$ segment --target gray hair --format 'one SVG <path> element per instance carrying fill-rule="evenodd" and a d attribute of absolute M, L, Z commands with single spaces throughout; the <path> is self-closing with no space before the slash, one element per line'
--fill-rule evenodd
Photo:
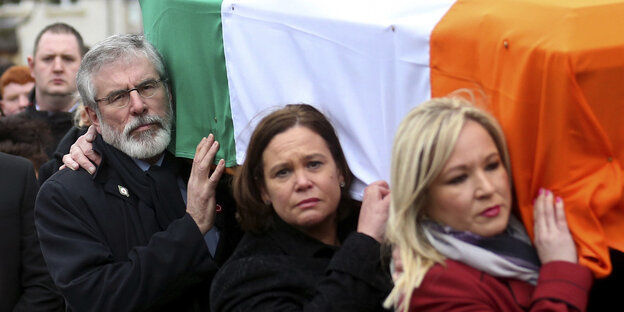
<path fill-rule="evenodd" d="M 144 38 L 144 36 L 136 34 L 122 34 L 112 36 L 105 39 L 94 46 L 90 51 L 85 54 L 77 74 L 77 87 L 84 105 L 99 112 L 95 97 L 97 91 L 93 83 L 93 76 L 103 67 L 110 64 L 122 61 L 130 61 L 139 57 L 146 57 L 149 62 L 153 65 L 162 80 L 167 80 L 167 75 L 162 57 L 155 47 Z M 163 83 L 167 92 L 169 92 L 167 83 Z"/>

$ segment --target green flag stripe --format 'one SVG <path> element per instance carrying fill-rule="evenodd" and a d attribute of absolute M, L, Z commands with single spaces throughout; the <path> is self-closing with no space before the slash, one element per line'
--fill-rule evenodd
<path fill-rule="evenodd" d="M 176 119 L 175 131 L 170 149 L 179 157 L 193 158 L 197 143 L 212 132 L 221 145 L 216 160 L 223 158 L 226 162 L 226 166 L 236 166 L 236 157 L 232 119 L 223 45 L 221 19 L 221 0 L 203 0 L 185 1 L 181 0 L 149 1 L 140 1 L 143 18 L 144 33 L 149 41 L 153 43 L 163 56 L 171 78 L 171 83 L 175 99 L 174 104 Z"/>

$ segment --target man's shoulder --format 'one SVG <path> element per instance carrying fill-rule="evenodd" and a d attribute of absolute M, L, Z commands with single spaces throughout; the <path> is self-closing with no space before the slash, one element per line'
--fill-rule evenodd
<path fill-rule="evenodd" d="M 11 155 L 11 154 L 0 153 L 0 187 L 3 191 L 8 193 L 8 190 L 13 190 L 20 189 L 27 185 L 30 179 L 35 179 L 35 172 L 32 163 L 27 159 L 20 156 Z M 8 194 L 3 193 L 3 197 Z"/>
<path fill-rule="evenodd" d="M 13 155 L 0 152 L 0 168 L 2 172 L 6 173 L 6 170 L 17 171 L 21 170 L 25 170 L 25 168 L 31 167 L 29 160 L 20 156 Z"/>
<path fill-rule="evenodd" d="M 27 118 L 31 118 L 46 119 L 48 114 L 47 113 L 47 112 L 37 110 L 35 106 L 36 105 L 30 105 L 23 111 L 18 114 L 21 116 Z"/>
<path fill-rule="evenodd" d="M 68 168 L 63 168 L 65 169 L 60 170 L 50 177 L 48 181 L 54 181 L 58 183 L 70 183 L 75 181 L 79 181 L 83 182 L 87 180 L 93 180 L 93 176 L 85 170 L 81 168 L 77 170 L 72 170 Z"/>
<path fill-rule="evenodd" d="M 41 186 L 40 193 L 51 192 L 69 192 L 75 195 L 79 196 L 88 191 L 96 189 L 98 184 L 102 184 L 101 180 L 106 178 L 102 177 L 95 177 L 82 168 L 75 171 L 67 168 L 61 169 L 63 170 L 58 171 L 48 178 Z M 103 175 L 101 171 L 99 175 Z"/>
<path fill-rule="evenodd" d="M 71 211 L 71 213 L 79 215 L 90 214 L 94 211 L 112 204 L 109 195 L 114 193 L 117 188 L 117 180 L 101 174 L 95 177 L 82 169 L 74 171 L 70 169 L 66 168 L 57 172 L 50 177 L 41 185 L 35 205 L 37 213 L 42 214 L 57 214 L 58 211 Z"/>

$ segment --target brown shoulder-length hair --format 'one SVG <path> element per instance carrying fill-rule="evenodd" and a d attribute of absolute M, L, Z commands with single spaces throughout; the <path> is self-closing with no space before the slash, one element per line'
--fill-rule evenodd
<path fill-rule="evenodd" d="M 41 165 L 48 161 L 48 157 L 44 149 L 52 142 L 52 137 L 47 122 L 44 120 L 26 117 L 22 114 L 17 114 L 0 118 L 0 152 L 24 157 L 30 160 L 37 174 Z"/>
<path fill-rule="evenodd" d="M 290 104 L 271 113 L 262 119 L 252 133 L 247 149 L 245 160 L 234 176 L 233 185 L 233 194 L 237 204 L 239 222 L 243 230 L 257 233 L 261 233 L 272 228 L 274 212 L 273 207 L 264 203 L 261 195 L 265 185 L 265 181 L 263 173 L 263 152 L 273 138 L 277 135 L 296 126 L 306 127 L 322 137 L 326 143 L 334 160 L 344 179 L 345 186 L 341 188 L 341 197 L 338 208 L 338 221 L 350 214 L 353 201 L 348 191 L 353 180 L 353 176 L 349 168 L 338 138 L 332 125 L 324 115 L 311 105 L 305 104 Z"/>

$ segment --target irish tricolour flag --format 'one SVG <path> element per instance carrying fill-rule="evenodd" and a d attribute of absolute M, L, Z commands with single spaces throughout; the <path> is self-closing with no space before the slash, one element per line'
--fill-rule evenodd
<path fill-rule="evenodd" d="M 547 187 L 564 199 L 571 229 L 579 248 L 581 262 L 591 268 L 597 276 L 605 276 L 611 269 L 607 248 L 624 249 L 624 181 L 621 164 L 624 160 L 624 16 L 624 2 L 610 0 L 460 0 L 456 1 L 398 0 L 141 0 L 145 33 L 165 57 L 176 99 L 176 134 L 172 148 L 178 156 L 192 158 L 197 141 L 213 132 L 222 145 L 219 154 L 231 168 L 243 162 L 250 133 L 263 115 L 288 103 L 308 103 L 317 107 L 331 119 L 338 132 L 349 163 L 358 180 L 352 191 L 358 197 L 366 184 L 378 179 L 389 179 L 391 146 L 395 129 L 408 110 L 433 96 L 442 96 L 457 88 L 470 88 L 486 95 L 488 108 L 501 122 L 509 143 L 519 213 L 532 234 L 532 201 L 540 187 Z"/>

